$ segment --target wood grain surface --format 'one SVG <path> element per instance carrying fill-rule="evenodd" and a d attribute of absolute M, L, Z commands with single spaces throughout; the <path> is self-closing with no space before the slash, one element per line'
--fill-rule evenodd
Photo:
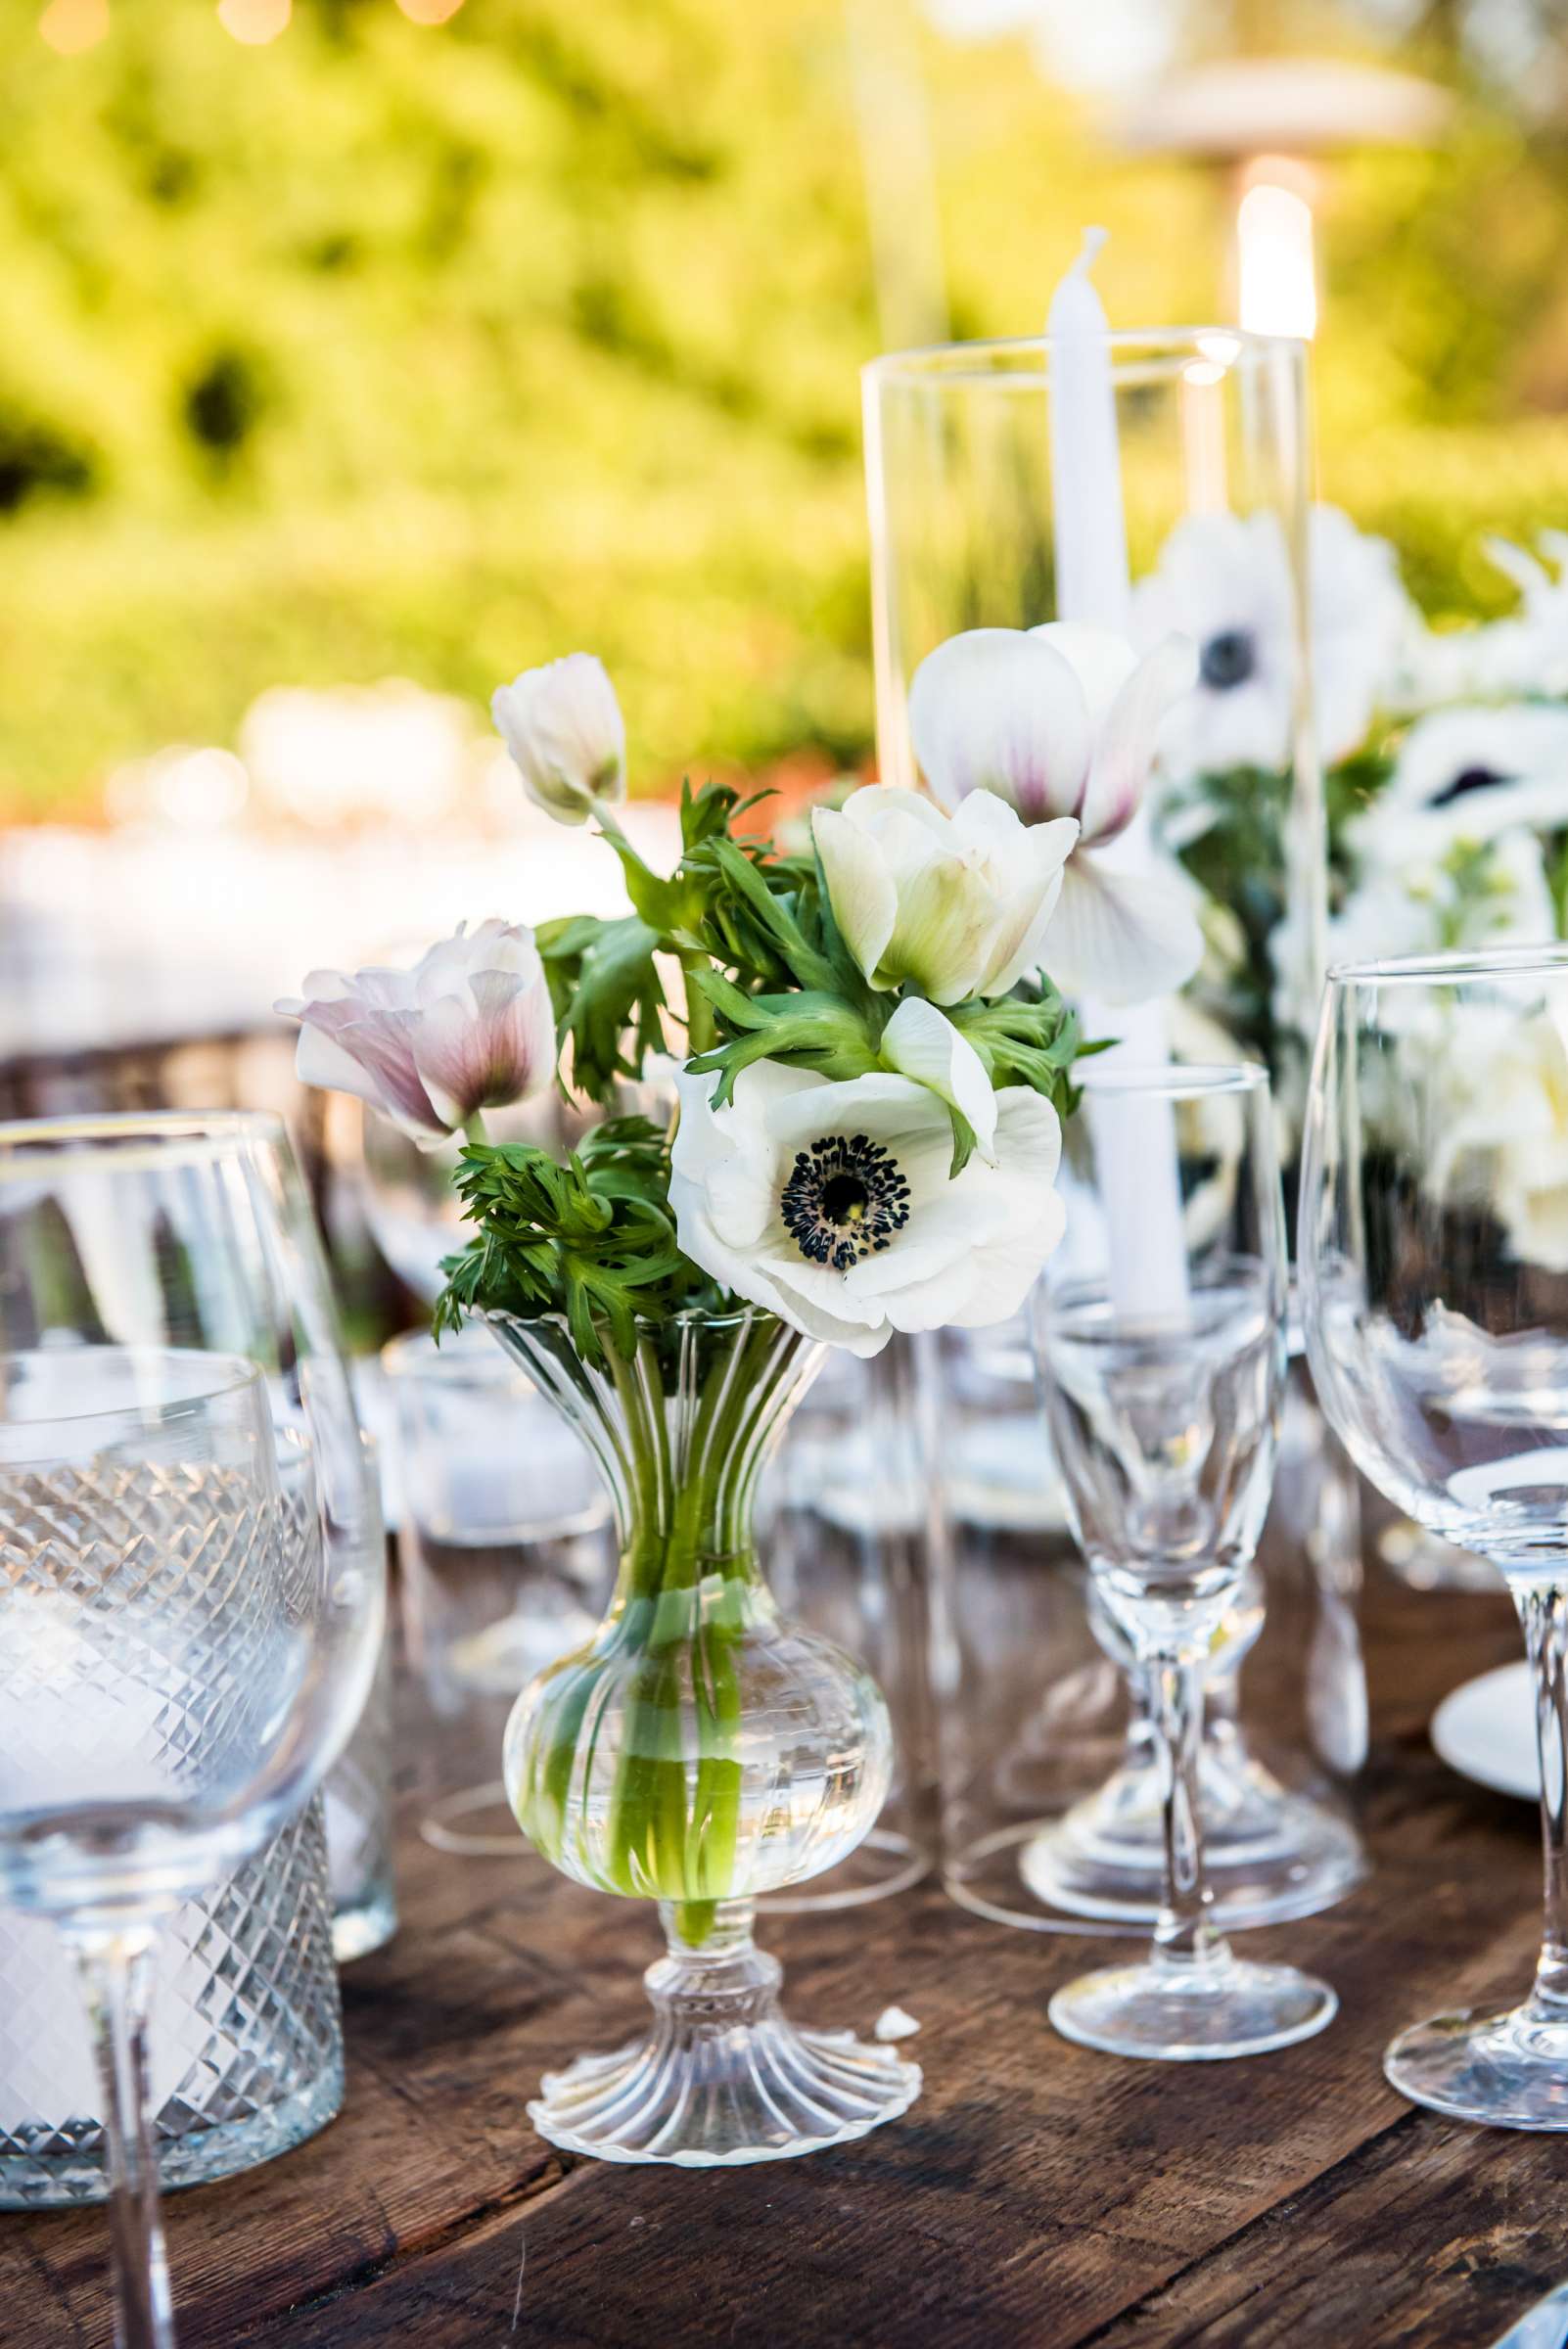
<path fill-rule="evenodd" d="M 168 2219 L 182 2349 L 503 2348 L 548 2343 L 566 2349 L 814 2349 L 820 2344 L 1257 2349 L 1463 2349 L 1485 2344 L 1568 2271 L 1568 2141 L 1469 2130 L 1409 2108 L 1383 2081 L 1378 2055 L 1396 2028 L 1440 2006 L 1523 1989 L 1536 1936 L 1539 1858 L 1533 1814 L 1454 1778 L 1430 1753 L 1425 1726 L 1436 1699 L 1465 1677 L 1519 1652 L 1505 1599 L 1412 1595 L 1374 1576 L 1365 1608 L 1375 1735 L 1362 1811 L 1376 1867 L 1368 1884 L 1332 1913 L 1247 1938 L 1249 1950 L 1297 1957 L 1338 1985 L 1343 2012 L 1325 2035 L 1288 2051 L 1226 2065 L 1134 2065 L 1067 2046 L 1044 2021 L 1050 1989 L 1106 1947 L 985 1924 L 929 1888 L 860 1910 L 770 1923 L 796 2018 L 865 2027 L 894 1999 L 918 2015 L 926 2093 L 907 2118 L 846 2149 L 784 2163 L 703 2173 L 572 2161 L 536 2140 L 523 2110 L 545 2065 L 630 2035 L 642 2012 L 639 1967 L 658 1951 L 651 1913 L 567 1886 L 529 1856 L 465 1861 L 430 1851 L 408 1822 L 400 1842 L 401 1933 L 346 1977 L 349 2091 L 343 2117 L 306 2147 L 250 2176 L 170 2198 Z M 0 2217 L 0 2341 L 25 2349 L 96 2349 L 114 2338 L 101 2213 Z"/>

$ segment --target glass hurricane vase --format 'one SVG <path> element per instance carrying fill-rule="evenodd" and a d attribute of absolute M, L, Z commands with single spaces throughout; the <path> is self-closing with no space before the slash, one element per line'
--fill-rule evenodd
<path fill-rule="evenodd" d="M 639 1329 L 631 1356 L 607 1345 L 602 1368 L 583 1359 L 564 1319 L 487 1315 L 493 1330 L 594 1452 L 614 1498 L 622 1559 L 610 1610 L 592 1639 L 540 1672 L 521 1692 L 507 1728 L 503 1769 L 511 1805 L 530 1842 L 566 1875 L 604 1891 L 658 1902 L 669 1947 L 644 1976 L 655 2013 L 648 2035 L 612 2054 L 584 2056 L 545 2080 L 530 2114 L 542 2135 L 564 2148 L 611 2159 L 703 2166 L 785 2157 L 856 2138 L 909 2107 L 921 2074 L 890 2049 L 789 2024 L 778 2008 L 779 1966 L 751 1938 L 755 1900 L 831 1868 L 871 1829 L 889 1787 L 893 1749 L 887 1708 L 870 1676 L 838 1646 L 782 1621 L 763 1576 L 753 1526 L 760 1473 L 824 1351 L 761 1310 L 718 1316 L 688 1313 Z"/>

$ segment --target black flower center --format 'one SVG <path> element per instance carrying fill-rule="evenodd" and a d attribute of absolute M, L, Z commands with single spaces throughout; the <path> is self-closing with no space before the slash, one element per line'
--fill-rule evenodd
<path fill-rule="evenodd" d="M 909 1186 L 886 1149 L 863 1134 L 822 1136 L 797 1154 L 779 1202 L 783 1221 L 805 1259 L 843 1272 L 887 1247 L 891 1236 L 907 1222 L 910 1212 Z"/>
<path fill-rule="evenodd" d="M 1201 681 L 1211 688 L 1222 691 L 1232 689 L 1244 683 L 1256 672 L 1257 661 L 1254 638 L 1248 630 L 1232 629 L 1220 632 L 1208 638 L 1202 646 L 1199 665 Z"/>
<path fill-rule="evenodd" d="M 1428 802 L 1431 810 L 1438 810 L 1473 794 L 1492 789 L 1510 779 L 1490 768 L 1479 766 L 1461 771 Z"/>

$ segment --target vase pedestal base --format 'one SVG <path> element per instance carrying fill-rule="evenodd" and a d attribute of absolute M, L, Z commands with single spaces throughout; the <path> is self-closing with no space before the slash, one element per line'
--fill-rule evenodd
<path fill-rule="evenodd" d="M 602 2159 L 706 2167 L 789 2158 L 854 2140 L 906 2111 L 920 2093 L 921 2072 L 888 2047 L 858 2041 L 851 2033 L 798 2030 L 778 2010 L 781 1967 L 750 1941 L 750 1903 L 719 1903 L 712 1932 L 699 1950 L 681 1946 L 672 1928 L 673 1911 L 664 1907 L 671 1948 L 644 1975 L 656 2017 L 647 2037 L 611 2054 L 580 2056 L 563 2072 L 546 2075 L 528 2114 L 541 2136 L 562 2149 Z"/>

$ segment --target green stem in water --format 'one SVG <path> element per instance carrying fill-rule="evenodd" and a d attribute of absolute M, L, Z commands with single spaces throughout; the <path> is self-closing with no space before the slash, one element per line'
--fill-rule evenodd
<path fill-rule="evenodd" d="M 525 1830 L 549 1856 L 623 1894 L 672 1902 L 679 1935 L 693 1948 L 708 1942 L 718 1903 L 734 1896 L 743 1837 L 744 1664 L 753 1628 L 771 1616 L 771 1601 L 758 1574 L 751 1513 L 760 1466 L 810 1349 L 769 1316 L 748 1312 L 729 1326 L 703 1324 L 644 1335 L 632 1356 L 605 1346 L 614 1398 L 604 1407 L 618 1452 L 623 1547 L 616 1599 L 600 1635 L 546 1676 L 557 1682 L 548 1735 L 537 1748 L 518 1804 Z M 592 1830 L 583 1811 L 601 1745 L 614 1751 L 607 1817 Z"/>
<path fill-rule="evenodd" d="M 665 1533 L 635 1563 L 640 1575 L 658 1574 L 655 1643 L 623 1713 L 622 1764 L 612 1817 L 613 1872 L 624 1889 L 653 1890 L 676 1903 L 678 1933 L 691 1946 L 702 1946 L 712 1928 L 715 1903 L 731 1895 L 740 1835 L 743 1775 L 738 1747 L 743 1709 L 737 1652 L 754 1616 L 756 1562 L 751 1541 L 752 1456 L 777 1382 L 778 1327 L 765 1321 L 743 1324 L 706 1366 L 683 1465 L 670 1495 Z M 663 1441 L 663 1425 L 628 1415 L 637 1448 Z M 680 1725 L 683 1698 L 691 1706 L 696 1746 L 694 1774 Z M 639 1461 L 639 1485 L 652 1482 Z"/>

